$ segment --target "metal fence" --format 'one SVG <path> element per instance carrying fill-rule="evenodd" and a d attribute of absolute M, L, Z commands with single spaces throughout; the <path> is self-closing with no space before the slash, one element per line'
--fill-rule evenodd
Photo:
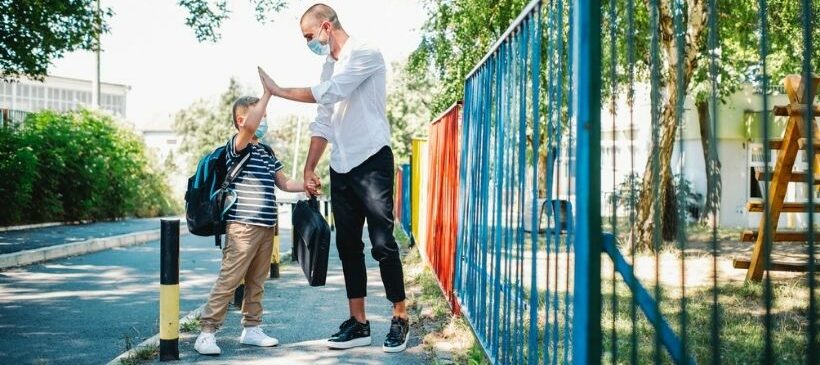
<path fill-rule="evenodd" d="M 486 56 L 467 77 L 463 110 L 462 149 L 460 165 L 459 217 L 454 286 L 463 314 L 470 322 L 483 348 L 494 363 L 521 363 L 533 360 L 546 353 L 542 340 L 543 319 L 548 312 L 544 304 L 544 293 L 539 291 L 536 281 L 539 256 L 538 230 L 524 231 L 525 210 L 534 210 L 537 203 L 537 158 L 526 158 L 539 155 L 540 123 L 539 107 L 541 44 L 541 3 L 536 1 L 529 4 Z M 528 129 L 532 129 L 532 143 L 527 143 Z M 539 217 L 532 215 L 534 223 Z"/>
<path fill-rule="evenodd" d="M 453 278 L 455 266 L 458 213 L 459 166 L 460 146 L 461 104 L 457 103 L 444 112 L 431 123 L 428 149 L 436 153 L 429 153 L 427 171 L 432 173 L 427 181 L 426 234 L 420 242 L 420 250 L 437 276 L 440 286 L 454 313 L 461 313 L 453 289 Z"/>
<path fill-rule="evenodd" d="M 438 172 L 429 182 L 427 201 L 428 220 L 423 247 L 446 295 L 451 281 L 453 296 L 492 364 L 705 363 L 818 363 L 815 202 L 819 195 L 820 135 L 814 122 L 820 111 L 815 94 L 820 78 L 812 74 L 812 35 L 816 32 L 811 1 L 800 0 L 797 6 L 802 31 L 795 54 L 803 65 L 782 82 L 782 96 L 753 90 L 778 90 L 768 83 L 768 0 L 757 1 L 758 61 L 744 71 L 754 80 L 745 113 L 759 113 L 762 121 L 744 126 L 752 137 L 734 152 L 717 137 L 732 106 L 721 109 L 721 68 L 719 10 L 716 0 L 700 5 L 678 1 L 569 1 L 531 1 L 466 79 L 461 128 L 439 126 L 431 129 L 427 172 Z M 687 22 L 692 16 L 705 16 L 706 51 L 701 51 L 706 103 L 690 109 L 694 94 L 683 61 L 666 70 L 668 59 L 686 60 Z M 746 215 L 757 231 L 720 227 L 720 213 L 721 185 L 733 190 L 747 184 L 760 195 L 746 204 Z M 748 143 L 762 144 L 758 165 L 737 174 L 737 166 L 720 166 L 717 151 L 756 155 Z M 690 130 L 703 115 L 709 120 L 699 128 L 705 137 L 694 139 Z M 705 192 L 699 195 L 687 175 L 705 179 Z M 441 140 L 459 132 L 461 150 Z M 458 176 L 452 176 L 453 156 L 458 156 Z M 457 200 L 444 190 L 458 185 Z M 456 248 L 451 252 L 448 235 L 455 235 Z M 446 209 L 458 200 L 456 213 Z M 417 196 L 402 204 L 419 204 Z"/>

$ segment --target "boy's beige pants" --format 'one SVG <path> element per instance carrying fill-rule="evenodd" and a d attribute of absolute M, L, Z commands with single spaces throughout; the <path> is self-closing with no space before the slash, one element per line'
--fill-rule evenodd
<path fill-rule="evenodd" d="M 226 242 L 223 248 L 223 256 L 220 272 L 201 315 L 200 320 L 201 331 L 212 333 L 219 329 L 225 318 L 229 302 L 233 296 L 235 290 L 244 278 L 245 287 L 242 308 L 243 317 L 242 322 L 243 327 L 259 326 L 263 312 L 262 303 L 264 288 L 264 283 L 269 274 L 274 228 L 270 228 L 234 222 L 228 222 L 226 229 Z"/>

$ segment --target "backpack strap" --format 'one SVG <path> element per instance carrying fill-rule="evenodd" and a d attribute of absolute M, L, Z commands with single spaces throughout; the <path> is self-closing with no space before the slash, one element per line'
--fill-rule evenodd
<path fill-rule="evenodd" d="M 233 182 L 247 163 L 251 155 L 250 150 L 247 146 L 245 153 L 244 151 L 240 161 L 233 165 L 229 171 L 228 171 L 222 184 L 220 187 L 221 191 L 227 189 L 229 185 Z M 217 228 L 220 222 L 214 222 L 214 231 L 217 232 L 214 236 L 215 246 L 222 248 L 222 241 L 220 232 L 219 234 Z"/>
<path fill-rule="evenodd" d="M 244 155 L 240 161 L 232 166 L 232 168 L 228 171 L 222 184 L 220 189 L 226 189 L 230 184 L 238 175 L 247 163 L 251 155 L 250 150 L 249 150 L 245 152 L 244 151 Z"/>

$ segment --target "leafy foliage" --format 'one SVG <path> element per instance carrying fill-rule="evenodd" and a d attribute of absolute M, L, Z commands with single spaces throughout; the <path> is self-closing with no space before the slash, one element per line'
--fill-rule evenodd
<path fill-rule="evenodd" d="M 180 206 L 170 198 L 171 194 L 164 175 L 155 169 L 143 146 L 141 138 L 129 130 L 119 126 L 117 121 L 109 115 L 87 110 L 80 110 L 61 114 L 49 110 L 29 115 L 22 127 L 0 129 L 0 175 L 5 177 L 0 185 L 0 199 L 7 203 L 0 205 L 0 224 L 4 225 L 28 222 L 97 220 L 133 216 L 151 216 L 175 214 Z"/>
<path fill-rule="evenodd" d="M 232 107 L 234 101 L 241 96 L 250 94 L 235 79 L 231 79 L 227 90 L 218 97 L 211 99 L 202 99 L 195 102 L 188 107 L 177 112 L 175 116 L 174 129 L 182 138 L 179 152 L 187 156 L 186 174 L 192 174 L 200 158 L 217 148 L 226 144 L 228 140 L 236 131 L 231 119 Z M 311 138 L 308 126 L 311 120 L 296 116 L 290 116 L 277 120 L 268 119 L 269 129 L 266 135 L 262 138 L 262 142 L 271 146 L 278 159 L 284 164 L 286 174 L 292 178 L 301 179 L 303 166 Z M 329 185 L 329 153 L 326 152 L 320 161 L 316 170 L 325 185 Z M 293 142 L 297 136 L 297 129 L 301 121 L 301 133 L 298 145 L 299 151 L 296 170 L 297 176 L 292 176 L 293 155 L 294 151 Z"/>
<path fill-rule="evenodd" d="M 217 42 L 221 37 L 219 30 L 224 20 L 226 20 L 230 17 L 230 13 L 227 0 L 219 0 L 215 1 L 205 0 L 178 0 L 178 4 L 189 12 L 185 22 L 187 26 L 192 28 L 198 41 L 203 42 Z M 287 4 L 285 0 L 249 0 L 254 8 L 257 21 L 264 23 L 271 20 L 271 15 L 278 13 L 285 8 Z"/>
<path fill-rule="evenodd" d="M 311 138 L 309 127 L 310 119 L 298 116 L 289 116 L 281 119 L 268 121 L 270 125 L 269 129 L 262 141 L 271 146 L 278 159 L 282 162 L 285 167 L 284 171 L 289 177 L 300 180 L 303 178 L 303 168 L 307 155 Z M 329 194 L 330 179 L 329 178 L 329 166 L 330 154 L 327 150 L 320 159 L 315 171 L 322 182 L 324 193 Z M 293 173 L 294 142 L 298 137 L 299 139 L 295 145 L 298 150 L 295 172 L 295 177 Z M 301 127 L 301 133 L 297 132 Z"/>
<path fill-rule="evenodd" d="M 413 74 L 406 63 L 393 63 L 394 73 L 389 86 L 386 109 L 387 117 L 391 124 L 392 134 L 392 147 L 397 161 L 408 161 L 411 151 L 411 139 L 415 137 L 426 137 L 431 116 L 431 104 L 433 100 L 433 93 L 436 89 L 432 76 L 429 72 L 420 74 Z"/>
<path fill-rule="evenodd" d="M 6 80 L 25 75 L 41 78 L 46 74 L 49 64 L 67 52 L 78 50 L 93 50 L 96 44 L 95 33 L 109 31 L 105 22 L 112 14 L 110 9 L 104 8 L 98 15 L 94 0 L 0 0 L 0 79 Z"/>
<path fill-rule="evenodd" d="M 108 20 L 114 15 L 110 8 L 104 7 L 98 12 L 96 8 L 96 0 L 0 0 L 0 80 L 8 80 L 26 76 L 41 80 L 46 75 L 48 67 L 53 61 L 62 57 L 66 53 L 78 50 L 95 50 L 97 46 L 96 36 L 109 32 Z M 201 42 L 217 42 L 220 38 L 219 30 L 225 20 L 229 19 L 230 13 L 227 0 L 177 0 L 178 5 L 187 11 L 186 25 L 193 29 L 196 39 Z M 254 9 L 256 20 L 263 23 L 272 21 L 272 17 L 287 6 L 287 0 L 247 0 Z"/>
<path fill-rule="evenodd" d="M 525 0 L 510 0 L 489 2 L 481 0 L 463 0 L 441 1 L 425 0 L 428 18 L 423 26 L 423 35 L 421 43 L 410 57 L 408 68 L 413 76 L 424 79 L 430 71 L 438 79 L 440 87 L 434 90 L 430 116 L 436 115 L 463 98 L 465 78 L 475 65 L 486 53 L 491 45 L 501 36 L 518 14 L 525 4 Z"/>
<path fill-rule="evenodd" d="M 174 129 L 183 138 L 180 147 L 180 152 L 188 157 L 188 164 L 185 170 L 188 175 L 194 172 L 197 163 L 200 158 L 214 149 L 225 144 L 236 131 L 231 118 L 233 102 L 239 97 L 246 94 L 236 80 L 232 78 L 229 82 L 228 89 L 216 99 L 212 100 L 201 99 L 195 102 L 188 107 L 177 112 L 174 118 Z"/>

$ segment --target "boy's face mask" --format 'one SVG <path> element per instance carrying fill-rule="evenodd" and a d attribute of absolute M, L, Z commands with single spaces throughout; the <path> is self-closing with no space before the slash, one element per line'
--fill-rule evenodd
<path fill-rule="evenodd" d="M 258 127 L 255 132 L 255 136 L 257 139 L 261 139 L 266 133 L 268 128 L 267 120 L 263 117 Z"/>
<path fill-rule="evenodd" d="M 329 34 L 327 39 L 323 42 L 318 39 L 319 34 L 325 29 L 320 26 L 320 28 L 315 37 L 307 43 L 308 48 L 316 54 L 321 56 L 325 56 L 330 53 L 329 38 Z"/>

